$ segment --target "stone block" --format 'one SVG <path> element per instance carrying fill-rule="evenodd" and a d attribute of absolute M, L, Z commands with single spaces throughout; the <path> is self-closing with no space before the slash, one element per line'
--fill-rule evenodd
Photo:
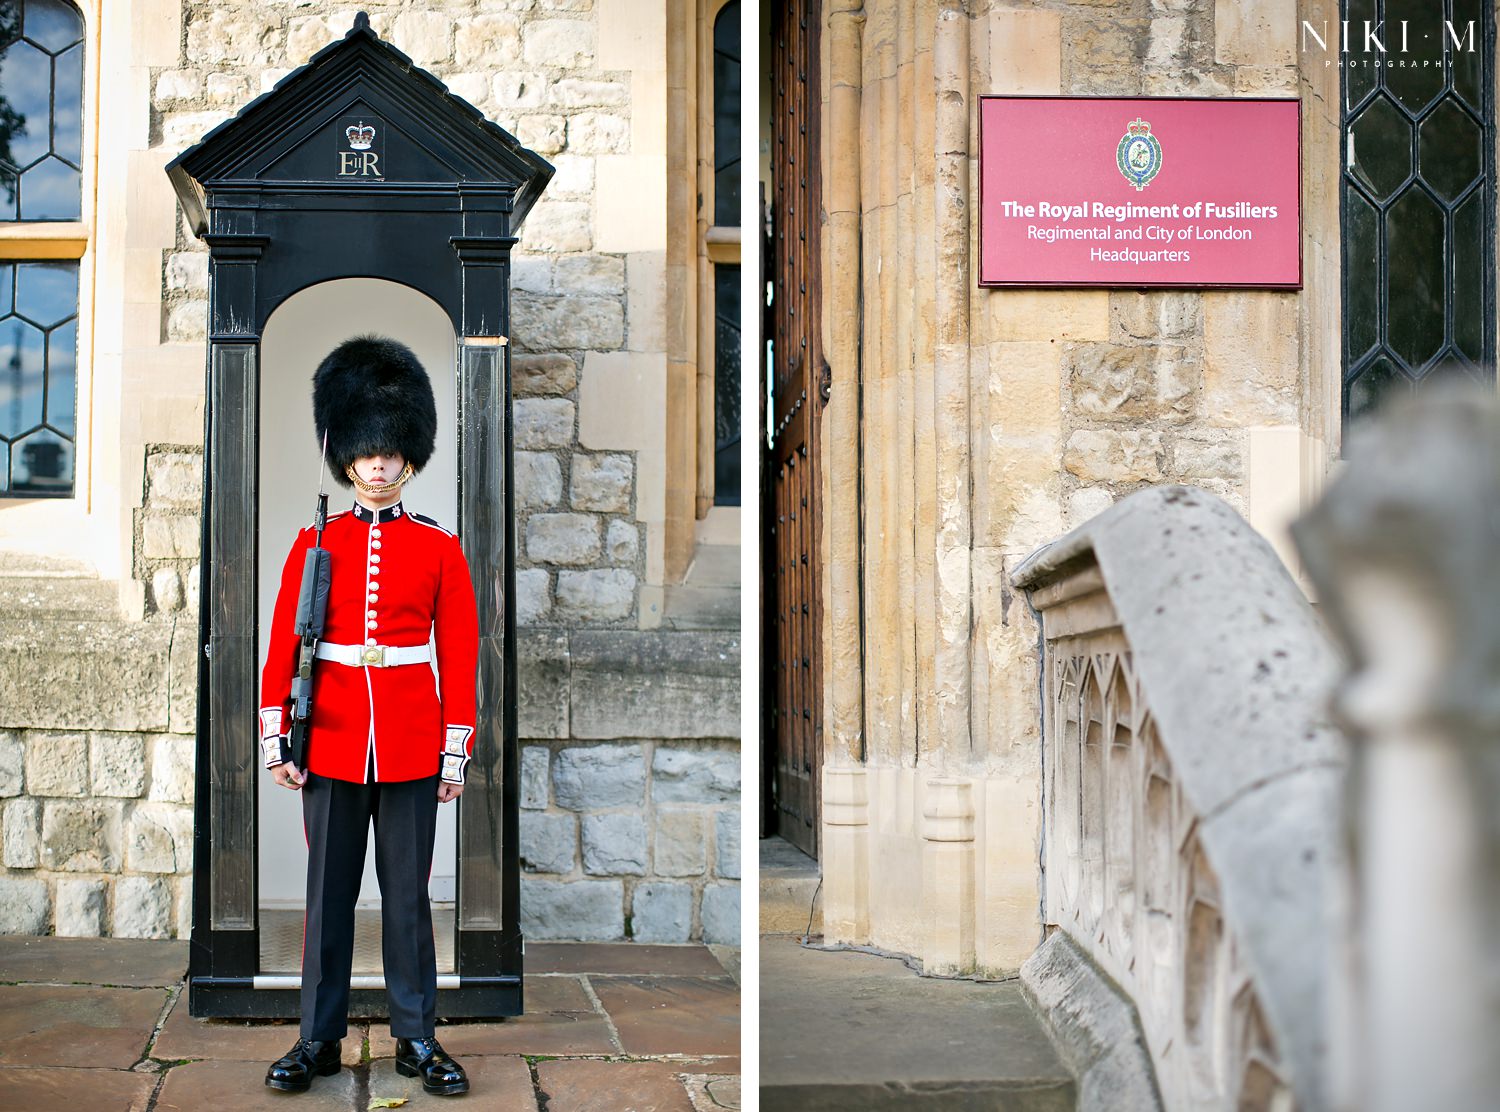
<path fill-rule="evenodd" d="M 571 446 L 574 438 L 575 406 L 573 401 L 561 398 L 524 398 L 514 401 L 514 428 L 517 449 L 541 449 Z"/>
<path fill-rule="evenodd" d="M 207 336 L 207 324 L 208 304 L 206 300 L 196 298 L 177 304 L 169 310 L 167 324 L 167 337 L 170 342 L 179 343 L 203 342 Z M 202 137 L 183 136 L 183 144 L 190 145 Z M 202 130 L 207 130 L 207 120 Z"/>
<path fill-rule="evenodd" d="M 187 70 L 165 70 L 158 75 L 155 90 L 155 97 L 158 102 L 177 100 L 193 100 L 199 97 L 202 86 L 202 71 L 189 69 Z"/>
<path fill-rule="evenodd" d="M 84 878 L 59 878 L 56 883 L 55 934 L 59 937 L 100 937 L 104 932 L 107 886 L 104 881 Z"/>
<path fill-rule="evenodd" d="M 534 108 L 542 106 L 548 81 L 546 77 L 533 73 L 502 72 L 494 76 L 491 88 L 492 96 L 497 107 L 504 109 Z"/>
<path fill-rule="evenodd" d="M 90 787 L 88 763 L 88 742 L 85 735 L 34 732 L 26 736 L 26 783 L 29 794 L 36 796 L 80 797 L 88 794 Z"/>
<path fill-rule="evenodd" d="M 639 549 L 639 526 L 631 522 L 620 520 L 611 520 L 608 526 L 605 543 L 605 552 L 610 562 L 618 565 L 635 566 Z"/>
<path fill-rule="evenodd" d="M 659 876 L 677 877 L 702 875 L 706 868 L 707 857 L 706 842 L 706 825 L 702 811 L 670 808 L 657 808 L 653 860 L 653 873 Z"/>
<path fill-rule="evenodd" d="M 170 516 L 151 513 L 144 516 L 142 523 L 142 552 L 147 559 L 197 559 L 200 551 L 201 526 L 198 518 L 180 515 Z"/>
<path fill-rule="evenodd" d="M 207 74 L 205 80 L 205 92 L 207 100 L 219 104 L 231 104 L 237 107 L 249 99 L 249 82 L 244 74 L 215 72 Z"/>
<path fill-rule="evenodd" d="M 602 455 L 586 455 L 574 454 L 572 462 L 570 484 L 570 503 L 575 510 L 589 510 L 605 512 L 627 512 L 630 506 L 633 474 L 633 465 L 629 456 L 616 454 Z"/>
<path fill-rule="evenodd" d="M 566 882 L 543 880 L 524 875 L 521 879 L 520 921 L 523 932 L 531 940 L 559 939 L 601 941 L 617 940 L 624 937 L 624 899 L 623 882 L 618 879 L 581 880 Z"/>
<path fill-rule="evenodd" d="M 190 736 L 163 735 L 154 738 L 149 742 L 150 758 L 150 778 L 149 799 L 153 801 L 192 804 L 195 787 L 195 739 Z"/>
<path fill-rule="evenodd" d="M 738 809 L 720 811 L 715 815 L 716 831 L 716 870 L 719 876 L 734 879 L 741 878 L 741 815 Z"/>
<path fill-rule="evenodd" d="M 570 665 L 567 634 L 558 631 L 529 630 L 520 633 L 518 640 L 518 669 L 521 692 L 519 704 L 519 731 L 522 738 L 562 738 L 568 735 L 568 696 Z"/>
<path fill-rule="evenodd" d="M 523 42 L 523 58 L 530 65 L 570 69 L 585 69 L 594 63 L 596 34 L 594 22 L 586 20 L 540 19 L 530 22 L 525 28 Z"/>
<path fill-rule="evenodd" d="M 1162 447 L 1160 434 L 1153 431 L 1139 430 L 1078 430 L 1069 437 L 1063 461 L 1066 470 L 1086 482 L 1156 482 L 1162 479 Z"/>
<path fill-rule="evenodd" d="M 659 745 L 654 754 L 652 765 L 652 797 L 654 802 L 709 803 L 738 801 L 740 793 L 740 760 L 738 752 L 717 750 L 676 748 Z"/>
<path fill-rule="evenodd" d="M 612 350 L 621 347 L 624 337 L 624 312 L 618 300 L 594 296 L 542 297 L 535 295 L 517 294 L 514 300 L 513 332 L 517 345 L 525 352 L 569 349 Z"/>
<path fill-rule="evenodd" d="M 1227 429 L 1196 432 L 1183 432 L 1176 437 L 1172 445 L 1173 469 L 1174 478 L 1193 485 L 1207 479 L 1241 480 L 1245 470 L 1241 431 Z"/>
<path fill-rule="evenodd" d="M 989 92 L 1005 94 L 1054 94 L 1061 91 L 1061 18 L 1056 12 L 991 11 L 989 16 L 990 70 Z"/>
<path fill-rule="evenodd" d="M 639 745 L 598 745 L 586 747 L 573 747 L 560 750 L 553 761 L 552 779 L 554 799 L 558 806 L 577 811 L 638 805 L 644 802 L 646 777 L 645 755 Z"/>
<path fill-rule="evenodd" d="M 208 284 L 208 267 L 209 253 L 201 251 L 174 252 L 169 256 L 166 271 L 166 282 L 168 290 L 183 290 L 198 293 L 206 293 Z"/>
<path fill-rule="evenodd" d="M 41 935 L 47 933 L 50 909 L 47 883 L 39 879 L 0 876 L 0 934 Z"/>
<path fill-rule="evenodd" d="M 554 506 L 560 501 L 562 493 L 562 482 L 560 464 L 557 458 L 551 454 L 532 452 L 518 452 L 515 456 L 516 495 L 522 508 L 544 508 Z"/>
<path fill-rule="evenodd" d="M 128 869 L 145 873 L 191 873 L 193 850 L 193 817 L 190 810 L 179 805 L 147 803 L 137 806 L 130 816 L 126 827 L 125 864 Z"/>
<path fill-rule="evenodd" d="M 235 65 L 266 65 L 282 50 L 281 14 L 263 7 L 231 8 L 210 5 L 187 11 L 187 56 L 203 64 L 224 63 Z"/>
<path fill-rule="evenodd" d="M 707 944 L 739 945 L 741 940 L 740 921 L 740 890 L 738 885 L 712 885 L 704 888 L 700 913 L 703 941 Z"/>
<path fill-rule="evenodd" d="M 584 624 L 617 621 L 630 617 L 634 610 L 636 576 L 631 571 L 612 570 L 562 571 L 558 573 L 556 596 L 558 616 L 564 620 Z"/>
<path fill-rule="evenodd" d="M 157 452 L 149 456 L 147 462 L 147 498 L 154 509 L 168 508 L 187 509 L 197 512 L 201 507 L 204 458 L 201 453 L 179 452 Z M 208 254 L 194 252 L 192 257 L 204 260 L 203 279 L 206 286 L 206 262 Z M 174 259 L 184 256 L 174 255 Z"/>
<path fill-rule="evenodd" d="M 290 19 L 287 24 L 286 59 L 296 64 L 303 64 L 315 53 L 340 36 L 341 32 L 336 32 L 328 19 L 321 16 L 308 16 Z"/>
<path fill-rule="evenodd" d="M 1294 425 L 1298 423 L 1299 390 L 1299 303 L 1297 297 L 1269 291 L 1216 291 L 1202 295 L 1204 317 L 1203 412 L 1209 423 L 1240 428 L 1257 425 Z"/>
<path fill-rule="evenodd" d="M 168 676 L 170 706 L 167 727 L 169 732 L 180 734 L 194 733 L 197 724 L 196 705 L 199 660 L 198 627 L 196 614 L 198 593 L 198 569 L 196 565 L 187 572 L 187 613 L 173 620 L 175 633 L 171 641 Z"/>
<path fill-rule="evenodd" d="M 521 118 L 516 129 L 516 134 L 521 143 L 541 154 L 549 156 L 562 150 L 566 142 L 566 122 L 563 116 L 532 114 Z"/>
<path fill-rule="evenodd" d="M 630 125 L 628 120 L 621 116 L 598 112 L 584 112 L 571 117 L 568 122 L 568 149 L 574 153 L 593 155 L 627 153 L 630 143 Z"/>
<path fill-rule="evenodd" d="M 454 33 L 453 58 L 458 66 L 492 70 L 504 67 L 513 67 L 521 58 L 521 39 L 519 18 L 515 15 L 496 13 L 481 13 L 460 19 Z"/>
<path fill-rule="evenodd" d="M 513 255 L 511 265 L 511 289 L 534 293 L 547 294 L 554 292 L 553 279 L 553 260 L 545 256 L 531 256 Z M 523 392 L 518 369 L 513 360 L 513 393 L 519 397 Z"/>
<path fill-rule="evenodd" d="M 1254 4 L 1241 0 L 1215 0 L 1214 11 L 1215 61 L 1232 65 L 1295 66 L 1297 62 L 1298 9 L 1296 0 L 1257 0 Z"/>
<path fill-rule="evenodd" d="M 100 734 L 91 735 L 90 744 L 91 792 L 96 796 L 131 798 L 140 796 L 145 791 L 146 779 L 145 744 L 143 738 L 134 734 Z"/>
<path fill-rule="evenodd" d="M 182 608 L 184 597 L 181 578 L 176 568 L 168 566 L 157 569 L 152 575 L 151 598 L 156 610 L 162 613 L 172 613 Z"/>
<path fill-rule="evenodd" d="M 193 563 L 183 576 L 185 591 L 185 604 L 188 610 L 196 613 L 198 609 L 201 583 L 201 566 Z M 194 691 L 196 690 L 196 639 L 185 639 L 179 639 L 182 647 L 193 661 Z M 177 655 L 177 641 L 174 641 L 173 656 L 175 661 Z"/>
<path fill-rule="evenodd" d="M 1072 492 L 1068 495 L 1064 526 L 1068 529 L 1075 528 L 1111 506 L 1114 501 L 1114 495 L 1105 487 L 1086 487 Z"/>
<path fill-rule="evenodd" d="M 449 16 L 441 12 L 429 11 L 409 11 L 396 16 L 391 37 L 392 43 L 410 57 L 417 65 L 428 66 L 447 61 L 453 54 L 453 24 Z"/>
<path fill-rule="evenodd" d="M 1113 325 L 1121 336 L 1136 339 L 1180 338 L 1198 334 L 1202 328 L 1201 299 L 1196 293 L 1171 291 L 1137 291 L 1118 290 L 1110 292 L 1110 312 Z"/>
<path fill-rule="evenodd" d="M 736 737 L 740 728 L 740 647 L 738 634 L 715 631 L 621 631 L 575 631 L 570 640 L 573 662 L 570 723 L 573 737 L 602 739 L 624 737 L 665 738 Z"/>
<path fill-rule="evenodd" d="M 986 292 L 990 313 L 990 341 L 1101 341 L 1107 339 L 1109 322 L 1109 295 L 1107 291 L 999 289 Z"/>
<path fill-rule="evenodd" d="M 527 222 L 527 241 L 529 250 L 550 253 L 588 251 L 593 247 L 592 208 L 587 202 L 554 200 L 538 201 Z M 512 312 L 512 332 L 517 338 L 547 335 L 530 329 L 525 315 Z M 525 350 L 536 351 L 559 348 L 586 347 L 590 344 L 557 342 L 525 343 Z M 533 229 L 530 218 L 535 217 L 539 223 Z"/>
<path fill-rule="evenodd" d="M 577 369 L 574 360 L 570 356 L 559 354 L 531 354 L 514 356 L 512 363 L 514 393 L 516 397 L 549 396 L 565 395 L 577 386 Z"/>
<path fill-rule="evenodd" d="M 575 867 L 578 845 L 577 818 L 570 814 L 552 814 L 529 810 L 520 816 L 519 853 L 524 871 L 560 874 L 570 874 Z"/>
<path fill-rule="evenodd" d="M 550 766 L 550 750 L 542 746 L 525 746 L 522 751 L 520 766 L 520 806 L 524 809 L 545 809 L 549 801 Z"/>
<path fill-rule="evenodd" d="M 644 817 L 639 813 L 586 814 L 582 822 L 584 871 L 592 875 L 645 875 L 647 866 L 646 831 Z"/>
<path fill-rule="evenodd" d="M 571 513 L 540 513 L 531 515 L 527 523 L 526 534 L 527 557 L 534 562 L 567 565 L 580 565 L 592 563 L 600 556 L 601 548 L 599 519 L 591 515 Z"/>
<path fill-rule="evenodd" d="M 19 737 L 10 733 L 0 733 L 0 798 L 19 795 L 23 789 L 24 781 L 25 747 Z"/>
<path fill-rule="evenodd" d="M 556 82 L 549 91 L 549 102 L 568 107 L 603 107 L 628 105 L 630 98 L 629 86 L 620 82 L 568 77 Z"/>
<path fill-rule="evenodd" d="M 1063 40 L 1068 43 L 1067 55 L 1074 71 L 1090 71 L 1120 67 L 1137 69 L 1143 65 L 1149 42 L 1150 19 L 1144 18 L 1105 19 L 1081 16 L 1064 20 Z"/>
<path fill-rule="evenodd" d="M 517 623 L 523 627 L 542 623 L 551 612 L 552 604 L 550 589 L 550 574 L 544 569 L 523 569 L 517 571 Z"/>
<path fill-rule="evenodd" d="M 162 730 L 168 719 L 167 676 L 171 631 L 169 622 L 70 621 L 67 636 L 60 639 L 48 623 L 0 618 L 0 728 L 136 730 Z"/>
<path fill-rule="evenodd" d="M 691 935 L 693 891 L 689 884 L 651 881 L 635 885 L 632 903 L 631 929 L 633 938 L 638 942 L 659 943 L 680 943 L 688 941 Z"/>
<path fill-rule="evenodd" d="M 563 154 L 552 160 L 556 172 L 549 186 L 549 190 L 558 194 L 592 194 L 595 177 L 595 163 L 592 157 L 569 154 Z"/>
<path fill-rule="evenodd" d="M 1181 346 L 1122 346 L 1106 343 L 1076 344 L 1068 359 L 1068 374 L 1075 412 L 1095 420 L 1137 423 L 1155 421 L 1179 423 L 1189 420 L 1195 413 L 1195 393 L 1200 379 L 1197 365 Z"/>
<path fill-rule="evenodd" d="M 41 804 L 35 799 L 23 798 L 11 801 L 5 806 L 3 820 L 3 863 L 8 868 L 36 868 L 40 862 L 40 849 L 39 826 Z"/>
<path fill-rule="evenodd" d="M 120 868 L 122 835 L 121 804 L 114 802 L 83 802 L 49 801 L 43 806 L 41 866 L 52 870 L 76 872 L 118 872 Z"/>
<path fill-rule="evenodd" d="M 556 291 L 566 295 L 584 293 L 619 297 L 625 292 L 625 264 L 623 259 L 614 255 L 588 254 L 559 258 L 556 264 Z"/>
<path fill-rule="evenodd" d="M 123 938 L 168 938 L 172 932 L 172 889 L 169 881 L 160 878 L 128 876 L 115 880 L 114 911 L 111 936 Z"/>

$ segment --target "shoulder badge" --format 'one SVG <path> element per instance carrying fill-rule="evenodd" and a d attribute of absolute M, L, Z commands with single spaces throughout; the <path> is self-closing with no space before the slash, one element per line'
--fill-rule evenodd
<path fill-rule="evenodd" d="M 435 520 L 425 515 L 408 511 L 406 516 L 410 519 L 419 523 L 438 530 L 449 536 L 454 536 L 451 532 L 442 526 Z"/>
<path fill-rule="evenodd" d="M 1151 132 L 1151 125 L 1139 117 L 1127 126 L 1125 134 L 1117 146 L 1117 166 L 1124 177 L 1139 191 L 1144 189 L 1160 171 L 1163 159 L 1161 143 Z"/>

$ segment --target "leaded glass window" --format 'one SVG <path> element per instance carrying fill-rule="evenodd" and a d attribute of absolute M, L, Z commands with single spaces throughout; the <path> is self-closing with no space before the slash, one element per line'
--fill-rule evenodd
<path fill-rule="evenodd" d="M 86 244 L 60 248 L 72 257 L 41 261 L 6 258 L 10 244 L 3 231 L 22 222 L 81 221 L 82 122 L 84 25 L 79 11 L 63 0 L 0 0 L 0 453 L 0 497 L 69 497 L 74 493 L 79 265 L 76 259 Z"/>
<path fill-rule="evenodd" d="M 1495 345 L 1493 12 L 1483 0 L 1343 0 L 1341 16 L 1349 22 L 1349 50 L 1341 52 L 1344 158 L 1342 181 L 1343 302 L 1343 414 L 1355 422 L 1390 398 L 1420 389 L 1423 383 L 1453 377 L 1493 382 Z M 1384 49 L 1365 49 L 1366 20 Z"/>
<path fill-rule="evenodd" d="M 740 434 L 740 390 L 741 386 L 739 265 L 719 261 L 714 267 L 715 343 L 715 405 L 714 504 L 739 506 L 741 499 Z M 740 123 L 741 91 L 740 60 L 740 0 L 731 0 L 719 11 L 714 24 L 714 227 L 740 227 Z"/>

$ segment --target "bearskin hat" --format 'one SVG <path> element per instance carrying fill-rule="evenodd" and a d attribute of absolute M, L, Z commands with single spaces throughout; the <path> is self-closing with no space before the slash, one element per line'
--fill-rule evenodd
<path fill-rule="evenodd" d="M 313 404 L 315 428 L 320 447 L 326 430 L 329 467 L 335 480 L 347 488 L 353 486 L 345 472 L 356 459 L 371 455 L 399 453 L 419 472 L 433 454 L 437 427 L 435 400 L 429 376 L 410 348 L 390 338 L 368 334 L 350 338 L 333 349 L 320 363 L 313 374 Z"/>

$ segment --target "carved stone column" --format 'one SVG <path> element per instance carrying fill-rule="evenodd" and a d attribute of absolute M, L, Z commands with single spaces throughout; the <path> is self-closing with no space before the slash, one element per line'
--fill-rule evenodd
<path fill-rule="evenodd" d="M 863 767 L 825 767 L 823 787 L 823 914 L 825 938 L 831 942 L 866 944 L 869 939 L 869 819 L 868 774 Z"/>
<path fill-rule="evenodd" d="M 923 862 L 924 902 L 930 925 L 923 960 L 925 972 L 946 975 L 970 973 L 975 969 L 975 815 L 972 784 L 967 780 L 929 779 L 923 810 Z"/>
<path fill-rule="evenodd" d="M 1500 1088 L 1500 807 L 1500 410 L 1493 397 L 1448 394 L 1393 410 L 1351 447 L 1349 464 L 1321 503 L 1293 528 L 1328 618 L 1352 661 L 1334 702 L 1355 744 L 1349 820 L 1354 841 L 1351 1024 L 1335 1030 L 1344 1063 L 1342 1106 L 1378 1112 L 1425 1108 L 1464 1112 L 1492 1109 Z"/>

